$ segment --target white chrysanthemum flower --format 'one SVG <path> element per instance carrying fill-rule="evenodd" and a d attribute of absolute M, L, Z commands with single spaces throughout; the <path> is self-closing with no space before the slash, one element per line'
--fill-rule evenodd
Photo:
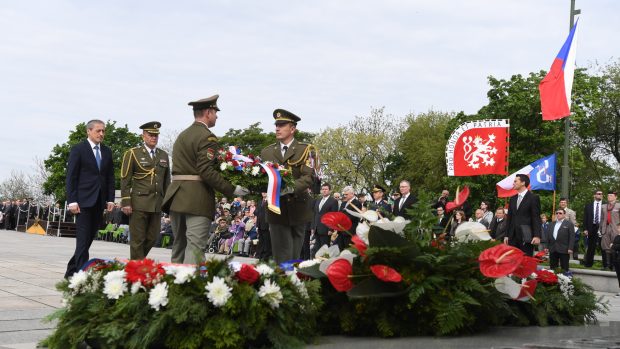
<path fill-rule="evenodd" d="M 561 291 L 566 300 L 572 305 L 572 298 L 571 298 L 574 294 L 574 286 L 572 283 L 572 279 L 567 276 L 563 274 L 557 274 L 558 279 L 558 283 Z"/>
<path fill-rule="evenodd" d="M 273 274 L 274 273 L 274 269 L 265 264 L 260 264 L 256 266 L 256 271 L 258 271 L 260 275 L 267 276 L 269 276 Z"/>
<path fill-rule="evenodd" d="M 73 294 L 78 294 L 81 290 L 83 286 L 85 286 L 88 280 L 88 273 L 82 270 L 79 271 L 73 274 L 74 275 L 70 277 L 68 287 L 73 290 Z"/>
<path fill-rule="evenodd" d="M 219 307 L 225 305 L 228 300 L 231 296 L 232 288 L 228 286 L 223 278 L 215 276 L 212 282 L 207 283 L 205 287 L 206 291 L 206 295 L 209 300 L 214 306 Z"/>
<path fill-rule="evenodd" d="M 187 282 L 192 279 L 195 275 L 196 269 L 194 266 L 178 265 L 169 265 L 163 267 L 167 274 L 175 277 L 174 284 L 182 284 Z"/>
<path fill-rule="evenodd" d="M 304 283 L 299 278 L 296 273 L 291 273 L 289 276 L 291 280 L 291 281 L 297 288 L 300 294 L 305 298 L 309 298 L 307 290 Z"/>
<path fill-rule="evenodd" d="M 299 263 L 298 268 L 302 269 L 303 268 L 311 267 L 312 266 L 320 263 L 322 261 L 319 259 L 312 259 L 310 260 L 306 260 Z"/>
<path fill-rule="evenodd" d="M 259 297 L 265 300 L 269 304 L 272 309 L 278 308 L 283 298 L 281 293 L 280 288 L 277 284 L 271 282 L 271 280 L 265 280 L 264 284 L 260 288 L 258 292 Z"/>
<path fill-rule="evenodd" d="M 220 165 L 220 169 L 221 171 L 225 171 L 227 167 L 227 163 L 223 162 Z"/>
<path fill-rule="evenodd" d="M 252 168 L 251 175 L 254 176 L 258 176 L 260 173 L 260 167 L 258 166 L 253 166 Z"/>
<path fill-rule="evenodd" d="M 149 298 L 148 302 L 151 307 L 157 311 L 159 311 L 160 307 L 168 305 L 168 286 L 166 282 L 161 282 L 154 286 L 149 293 Z"/>
<path fill-rule="evenodd" d="M 127 285 L 125 281 L 125 271 L 121 270 L 119 271 L 112 271 L 105 275 L 104 280 L 104 286 L 103 293 L 110 299 L 117 299 L 125 293 L 127 289 Z"/>
<path fill-rule="evenodd" d="M 102 282 L 103 273 L 101 272 L 95 272 L 91 273 L 91 282 L 87 283 L 84 289 L 84 291 L 89 292 L 96 293 L 99 289 Z"/>

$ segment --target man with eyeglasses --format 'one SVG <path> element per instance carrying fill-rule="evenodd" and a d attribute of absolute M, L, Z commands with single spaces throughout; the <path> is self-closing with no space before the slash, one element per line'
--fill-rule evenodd
<path fill-rule="evenodd" d="M 574 225 L 570 220 L 566 219 L 566 209 L 560 208 L 555 213 L 556 215 L 556 219 L 549 231 L 548 244 L 549 242 L 549 252 L 550 268 L 555 270 L 558 266 L 558 261 L 562 270 L 565 272 L 569 270 L 569 258 L 573 251 L 572 246 L 574 245 L 575 237 Z"/>
<path fill-rule="evenodd" d="M 587 250 L 582 264 L 587 267 L 592 267 L 595 253 L 597 248 L 601 249 L 600 244 L 600 237 L 598 233 L 601 220 L 601 209 L 603 206 L 602 200 L 603 192 L 600 190 L 596 190 L 593 196 L 594 200 L 586 205 L 584 208 L 584 234 L 587 239 Z M 607 262 L 606 258 L 603 258 L 603 268 L 607 268 Z"/>
<path fill-rule="evenodd" d="M 129 223 L 130 237 L 130 259 L 144 259 L 155 244 L 161 229 L 161 206 L 163 198 L 170 182 L 169 154 L 161 149 L 157 148 L 161 125 L 161 122 L 153 121 L 144 124 L 139 128 L 143 130 L 142 134 L 143 144 L 137 147 L 127 150 L 124 154 L 121 169 L 121 211 L 130 217 Z"/>

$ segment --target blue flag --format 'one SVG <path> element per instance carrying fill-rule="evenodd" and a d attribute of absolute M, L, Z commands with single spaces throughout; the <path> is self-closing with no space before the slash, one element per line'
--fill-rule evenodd
<path fill-rule="evenodd" d="M 556 155 L 555 153 L 551 155 L 540 159 L 530 164 L 533 168 L 530 174 L 530 178 L 531 190 L 555 190 L 556 174 Z"/>

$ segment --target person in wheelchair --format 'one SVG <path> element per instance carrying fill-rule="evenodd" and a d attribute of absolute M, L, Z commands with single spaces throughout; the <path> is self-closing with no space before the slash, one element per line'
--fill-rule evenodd
<path fill-rule="evenodd" d="M 220 242 L 227 238 L 231 236 L 229 230 L 229 226 L 226 220 L 222 217 L 217 220 L 217 226 L 209 238 L 207 245 L 207 253 L 218 253 L 219 249 Z"/>
<path fill-rule="evenodd" d="M 241 218 L 237 216 L 232 223 L 229 228 L 229 232 L 230 234 L 228 238 L 220 238 L 219 253 L 228 254 L 232 252 L 232 249 L 235 242 L 243 238 L 245 231 L 245 224 L 241 220 Z"/>

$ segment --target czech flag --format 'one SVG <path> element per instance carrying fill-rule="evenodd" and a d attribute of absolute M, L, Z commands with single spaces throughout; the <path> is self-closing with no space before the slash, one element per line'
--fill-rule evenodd
<path fill-rule="evenodd" d="M 266 172 L 268 176 L 267 201 L 269 210 L 277 214 L 281 214 L 280 204 L 281 178 L 280 174 L 278 169 L 276 169 L 269 164 L 264 163 L 260 163 L 260 165 Z"/>
<path fill-rule="evenodd" d="M 576 37 L 579 19 L 577 20 L 564 44 L 555 59 L 548 73 L 542 81 L 539 86 L 542 114 L 543 120 L 556 120 L 570 115 L 571 96 L 574 74 L 576 54 Z"/>
<path fill-rule="evenodd" d="M 541 158 L 513 173 L 496 184 L 497 194 L 498 197 L 510 197 L 517 194 L 517 191 L 513 189 L 513 183 L 517 174 L 527 174 L 530 178 L 530 190 L 555 190 L 556 176 L 556 154 L 554 154 Z"/>

